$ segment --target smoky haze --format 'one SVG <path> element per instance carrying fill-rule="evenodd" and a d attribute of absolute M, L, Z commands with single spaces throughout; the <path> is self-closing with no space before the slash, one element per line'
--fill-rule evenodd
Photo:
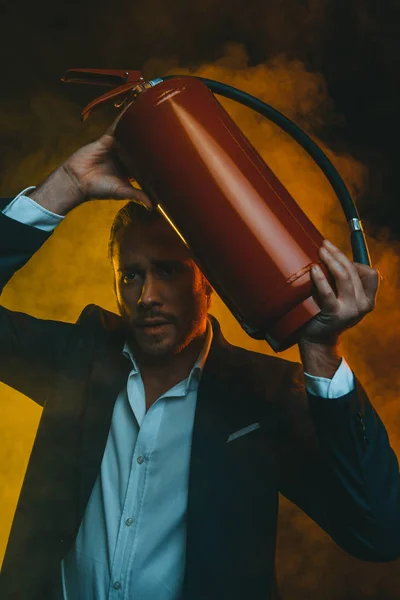
<path fill-rule="evenodd" d="M 344 178 L 360 208 L 369 237 L 372 260 L 383 276 L 377 310 L 342 338 L 343 353 L 365 387 L 387 428 L 393 447 L 400 457 L 399 399 L 400 372 L 398 358 L 400 345 L 399 274 L 399 230 L 394 211 L 394 154 L 398 122 L 395 118 L 397 65 L 400 54 L 393 24 L 397 7 L 386 2 L 378 15 L 372 2 L 315 0 L 308 2 L 283 1 L 253 2 L 207 0 L 196 3 L 145 0 L 141 2 L 98 5 L 90 1 L 49 8 L 31 5 L 3 8 L 6 23 L 3 41 L 9 60 L 4 69 L 0 119 L 2 151 L 1 194 L 10 197 L 25 187 L 40 181 L 75 149 L 102 134 L 115 114 L 108 109 L 79 124 L 80 108 L 99 91 L 58 84 L 61 73 L 71 67 L 143 68 L 145 77 L 186 72 L 220 80 L 255 95 L 285 113 L 319 141 Z M 110 200 L 89 202 L 69 214 L 52 237 L 23 270 L 14 277 L 0 298 L 3 306 L 45 318 L 75 321 L 85 304 L 94 303 L 116 312 L 111 270 L 107 260 L 107 241 L 112 218 L 123 203 Z M 280 511 L 277 570 L 283 600 L 394 600 L 399 597 L 400 561 L 384 565 L 367 564 L 346 555 L 305 515 L 283 498 Z M 350 254 L 348 235 L 338 203 L 319 170 L 298 146 L 275 126 L 239 105 L 223 100 L 225 107 L 323 234 Z M 0 391 L 0 556 L 4 551 L 18 496 L 41 411 L 28 399 L 1 384 Z M 248 339 L 219 299 L 215 297 L 211 311 L 218 318 L 229 342 L 270 354 L 267 344 Z M 298 354 L 293 348 L 281 356 L 298 361 Z"/>

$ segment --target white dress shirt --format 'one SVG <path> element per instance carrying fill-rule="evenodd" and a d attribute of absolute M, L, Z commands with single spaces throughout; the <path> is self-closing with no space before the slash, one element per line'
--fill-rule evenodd
<path fill-rule="evenodd" d="M 132 366 L 126 386 L 119 394 L 115 405 L 108 439 L 100 470 L 87 506 L 74 547 L 62 562 L 63 598 L 67 600 L 177 600 L 181 594 L 185 564 L 186 518 L 191 441 L 199 380 L 212 340 L 212 327 L 208 320 L 205 345 L 189 377 L 164 394 L 145 412 L 145 394 L 140 372 L 133 356 L 125 344 L 124 353 L 131 358 Z"/>
<path fill-rule="evenodd" d="M 180 600 L 185 564 L 186 532 L 186 512 L 191 443 L 199 380 L 212 340 L 212 327 L 208 320 L 205 344 L 189 376 L 160 397 L 146 412 L 144 387 L 138 366 L 126 344 L 123 351 L 131 359 L 132 367 L 126 385 L 117 397 L 108 438 L 99 473 L 92 491 L 74 546 L 62 563 L 62 589 L 59 596 L 65 600 Z M 2 211 L 7 217 L 49 232 L 64 218 L 45 209 L 25 195 L 32 187 L 24 190 Z M 332 379 L 315 377 L 305 373 L 305 384 L 310 393 L 327 398 L 337 398 L 354 390 L 354 377 L 344 358 Z"/>

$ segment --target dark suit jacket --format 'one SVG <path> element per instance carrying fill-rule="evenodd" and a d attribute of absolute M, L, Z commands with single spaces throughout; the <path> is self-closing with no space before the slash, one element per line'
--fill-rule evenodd
<path fill-rule="evenodd" d="M 397 460 L 389 446 L 385 429 L 358 382 L 354 392 L 334 400 L 307 396 L 303 386 L 301 365 L 237 348 L 226 342 L 213 318 L 214 339 L 199 387 L 192 445 L 187 520 L 187 561 L 184 586 L 184 600 L 270 599 L 273 576 L 279 491 L 303 509 L 347 551 L 365 560 L 382 561 L 395 559 L 400 553 L 399 481 Z M 116 398 L 126 381 L 130 365 L 120 352 L 126 336 L 120 317 L 94 306 L 87 306 L 76 324 L 41 320 L 0 307 L 0 380 L 24 393 L 44 407 L 17 508 L 3 566 L 0 589 L 1 600 L 43 600 L 51 597 L 51 588 L 59 579 L 60 563 L 73 544 L 100 466 Z M 0 282 L 2 288 L 15 271 L 24 265 L 49 235 L 0 215 Z M 228 435 L 258 421 L 260 428 L 227 444 Z"/>

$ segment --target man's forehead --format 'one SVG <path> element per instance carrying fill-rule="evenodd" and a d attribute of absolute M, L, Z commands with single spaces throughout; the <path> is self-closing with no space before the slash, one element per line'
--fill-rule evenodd
<path fill-rule="evenodd" d="M 159 260 L 187 260 L 190 256 L 189 251 L 178 236 L 168 224 L 162 221 L 149 225 L 135 224 L 128 225 L 116 241 L 115 254 L 119 257 L 121 261 L 132 261 L 136 259 L 146 259 L 150 261 Z"/>

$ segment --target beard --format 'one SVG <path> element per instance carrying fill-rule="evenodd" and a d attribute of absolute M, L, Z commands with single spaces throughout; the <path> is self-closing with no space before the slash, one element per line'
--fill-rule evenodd
<path fill-rule="evenodd" d="M 137 317 L 132 317 L 123 305 L 117 300 L 120 315 L 125 324 L 127 331 L 127 339 L 129 346 L 136 357 L 152 361 L 158 361 L 160 359 L 167 359 L 178 354 L 183 350 L 196 338 L 204 332 L 204 324 L 207 318 L 208 304 L 204 302 L 204 296 L 200 296 L 193 307 L 192 316 L 180 319 L 166 316 L 171 322 L 162 327 L 160 331 L 153 332 L 145 327 L 141 327 L 137 326 L 136 321 Z M 147 310 L 145 314 L 145 318 L 154 318 L 161 316 L 159 310 L 157 308 Z"/>

